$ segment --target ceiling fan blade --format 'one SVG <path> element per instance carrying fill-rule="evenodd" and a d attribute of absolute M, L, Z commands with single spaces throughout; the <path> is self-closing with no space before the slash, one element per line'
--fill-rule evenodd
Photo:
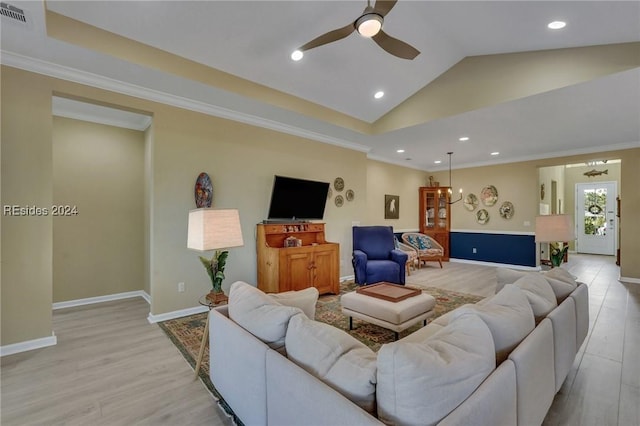
<path fill-rule="evenodd" d="M 379 14 L 383 17 L 390 12 L 390 10 L 394 7 L 397 2 L 397 0 L 377 0 L 374 7 L 374 12 Z"/>
<path fill-rule="evenodd" d="M 307 43 L 298 49 L 303 52 L 310 49 L 326 44 L 339 40 L 346 37 L 355 31 L 355 27 L 353 23 L 351 23 L 346 26 L 329 32 L 322 35 Z"/>
<path fill-rule="evenodd" d="M 386 51 L 391 54 L 398 57 L 411 60 L 420 54 L 418 50 L 406 43 L 402 41 L 392 37 L 380 30 L 372 39 L 381 47 Z"/>

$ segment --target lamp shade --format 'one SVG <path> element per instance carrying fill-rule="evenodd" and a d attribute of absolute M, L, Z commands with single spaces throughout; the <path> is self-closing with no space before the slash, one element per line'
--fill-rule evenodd
<path fill-rule="evenodd" d="M 571 215 L 542 215 L 536 217 L 535 236 L 535 242 L 568 242 L 576 239 L 575 230 Z"/>
<path fill-rule="evenodd" d="M 202 208 L 189 211 L 188 230 L 188 236 L 187 247 L 191 249 L 202 251 L 213 250 L 234 247 L 243 246 L 243 240 L 241 230 L 238 210 L 234 209 L 221 209 Z"/>

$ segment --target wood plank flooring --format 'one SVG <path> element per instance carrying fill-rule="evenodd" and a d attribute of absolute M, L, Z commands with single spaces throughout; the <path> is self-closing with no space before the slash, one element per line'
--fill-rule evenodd
<path fill-rule="evenodd" d="M 158 327 L 145 321 L 149 307 L 141 298 L 119 301 L 54 311 L 54 328 L 58 341 L 56 346 L 1 358 L 1 421 L 2 426 L 47 425 L 228 425 L 233 424 L 219 408 L 202 383 L 193 379 L 193 372 L 179 352 Z M 590 288 L 590 330 L 570 373 L 544 421 L 544 426 L 565 425 L 632 426 L 640 423 L 640 285 L 622 283 L 617 280 L 619 272 L 612 257 L 570 254 L 567 268 Z M 437 264 L 412 272 L 407 281 L 412 284 L 437 287 L 484 296 L 493 295 L 495 288 L 495 267 L 449 262 L 441 270 Z"/>

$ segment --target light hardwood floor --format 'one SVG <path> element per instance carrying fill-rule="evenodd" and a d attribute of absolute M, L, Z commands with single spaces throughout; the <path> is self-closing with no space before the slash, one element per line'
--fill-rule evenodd
<path fill-rule="evenodd" d="M 126 300 L 54 311 L 54 328 L 59 342 L 56 346 L 5 357 L 1 359 L 1 425 L 130 425 L 137 424 L 160 425 L 231 425 L 231 421 L 224 415 L 202 383 L 193 380 L 193 371 L 158 326 L 147 323 L 148 305 L 141 299 Z M 590 286 L 590 330 L 571 371 L 545 420 L 545 425 L 574 425 L 623 426 L 640 425 L 640 284 L 624 284 L 617 280 L 619 272 L 612 257 L 570 254 L 566 268 Z M 412 273 L 407 282 L 413 284 L 438 287 L 485 296 L 494 294 L 496 268 L 451 262 L 440 269 L 436 263 Z"/>

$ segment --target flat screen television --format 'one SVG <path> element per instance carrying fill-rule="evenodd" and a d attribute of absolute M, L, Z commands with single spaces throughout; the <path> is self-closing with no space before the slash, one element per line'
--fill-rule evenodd
<path fill-rule="evenodd" d="M 329 187 L 329 183 L 281 176 L 275 175 L 274 180 L 268 215 L 268 220 L 274 220 L 278 221 L 289 220 L 298 221 L 323 219 Z"/>

